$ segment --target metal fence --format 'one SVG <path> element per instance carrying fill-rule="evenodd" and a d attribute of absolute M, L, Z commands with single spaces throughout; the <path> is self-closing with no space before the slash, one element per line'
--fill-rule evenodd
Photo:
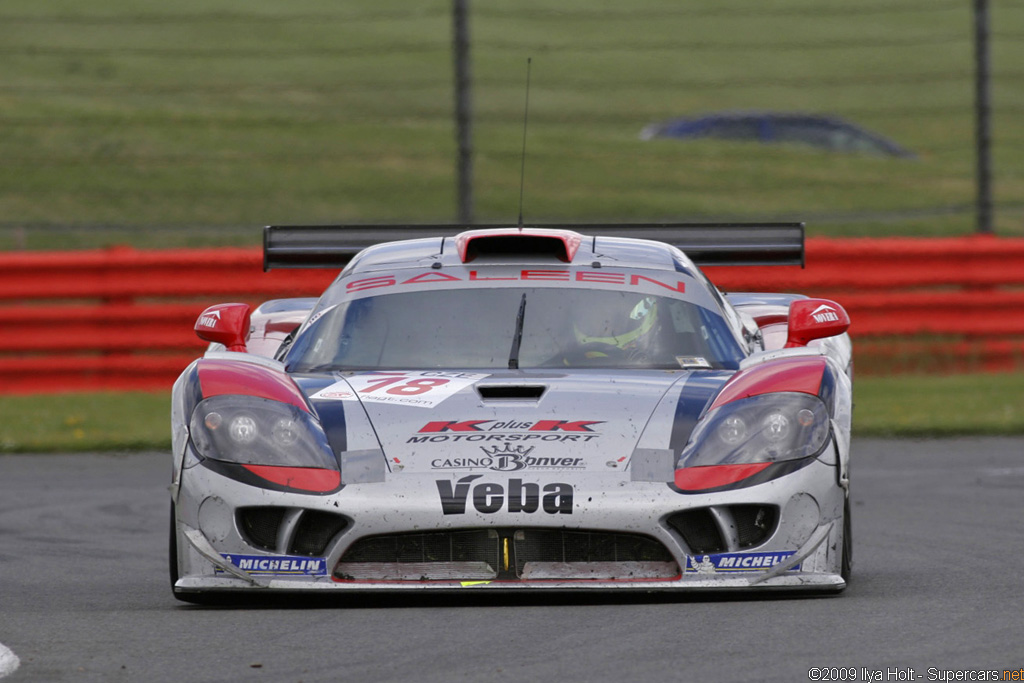
<path fill-rule="evenodd" d="M 1024 235 L 1024 0 L 793 0 L 684 3 L 652 0 L 621 5 L 432 1 L 252 3 L 212 0 L 199 8 L 97 2 L 71 8 L 54 0 L 0 7 L 0 102 L 0 248 L 46 247 L 126 241 L 151 246 L 255 240 L 265 223 L 424 220 L 514 219 L 519 186 L 526 59 L 535 60 L 526 171 L 527 214 L 540 219 L 608 218 L 694 220 L 807 220 L 810 229 L 840 234 L 965 234 L 979 229 Z M 733 140 L 640 140 L 651 124 L 721 113 L 800 113 L 842 119 L 912 151 L 912 161 Z"/>

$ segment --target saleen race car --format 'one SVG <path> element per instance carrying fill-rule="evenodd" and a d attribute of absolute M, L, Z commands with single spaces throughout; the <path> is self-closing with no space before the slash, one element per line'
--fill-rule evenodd
<path fill-rule="evenodd" d="M 843 590 L 851 568 L 849 469 L 852 367 L 847 314 L 837 302 L 783 294 L 721 294 L 695 264 L 803 263 L 803 225 L 798 224 L 620 225 L 460 228 L 441 226 L 267 227 L 264 236 L 265 267 L 345 267 L 319 299 L 273 300 L 262 305 L 222 304 L 205 310 L 194 329 L 211 346 L 175 382 L 172 405 L 173 459 L 170 570 L 175 597 L 199 602 L 233 592 L 457 590 Z"/>

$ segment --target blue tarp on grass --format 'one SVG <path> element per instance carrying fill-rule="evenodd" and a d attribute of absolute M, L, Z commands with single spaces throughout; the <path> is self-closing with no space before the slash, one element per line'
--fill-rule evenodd
<path fill-rule="evenodd" d="M 763 143 L 797 143 L 836 151 L 865 153 L 916 159 L 914 153 L 887 139 L 837 117 L 798 113 L 748 112 L 728 112 L 700 116 L 695 118 L 682 118 L 647 126 L 640 135 L 644 139 L 663 137 L 684 139 L 709 138 L 756 141 Z"/>

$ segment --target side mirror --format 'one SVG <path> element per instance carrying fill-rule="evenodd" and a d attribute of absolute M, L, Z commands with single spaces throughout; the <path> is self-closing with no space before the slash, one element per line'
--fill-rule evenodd
<path fill-rule="evenodd" d="M 199 338 L 209 342 L 219 343 L 223 345 L 230 351 L 246 352 L 246 342 L 250 329 L 250 319 L 251 309 L 250 305 L 242 303 L 217 304 L 208 308 L 199 316 L 195 324 L 194 329 Z"/>
<path fill-rule="evenodd" d="M 785 348 L 803 347 L 813 340 L 835 336 L 846 332 L 850 325 L 850 319 L 844 308 L 836 302 L 825 299 L 797 299 L 790 304 L 788 319 L 788 335 Z"/>

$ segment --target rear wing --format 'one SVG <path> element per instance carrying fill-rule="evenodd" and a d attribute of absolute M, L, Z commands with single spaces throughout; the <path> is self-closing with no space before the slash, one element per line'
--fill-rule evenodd
<path fill-rule="evenodd" d="M 624 237 L 659 241 L 679 248 L 699 266 L 804 265 L 804 224 L 797 222 L 775 223 L 628 223 L 606 224 L 530 224 L 531 228 L 575 231 L 586 237 Z M 454 236 L 464 230 L 497 229 L 514 230 L 515 226 L 501 225 L 414 224 L 408 225 L 383 225 L 267 226 L 264 231 L 263 251 L 265 271 L 277 268 L 342 268 L 363 249 L 380 243 L 430 237 Z"/>

